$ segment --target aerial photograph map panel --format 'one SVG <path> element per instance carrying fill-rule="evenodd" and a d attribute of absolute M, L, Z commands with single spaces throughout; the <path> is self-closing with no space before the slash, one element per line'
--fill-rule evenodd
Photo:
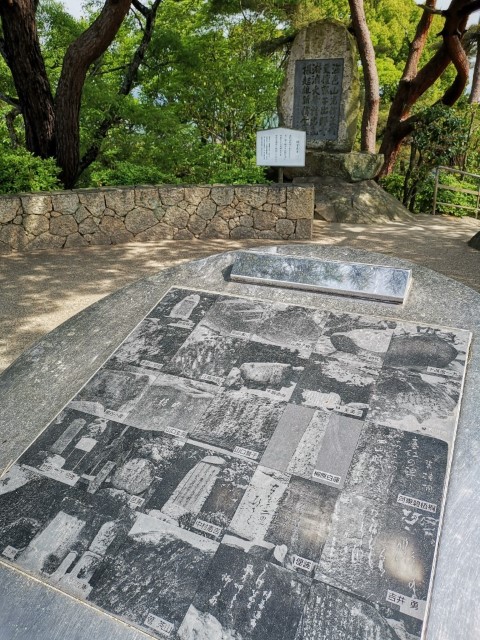
<path fill-rule="evenodd" d="M 0 560 L 157 638 L 217 640 L 418 640 L 423 634 L 471 334 L 467 331 L 173 287 L 0 480 Z"/>

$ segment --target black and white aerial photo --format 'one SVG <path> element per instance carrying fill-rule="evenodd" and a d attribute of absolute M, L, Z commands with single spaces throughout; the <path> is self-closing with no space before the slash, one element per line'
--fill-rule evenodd
<path fill-rule="evenodd" d="M 39 424 L 40 435 L 0 479 L 0 560 L 159 639 L 206 640 L 420 640 L 424 626 L 471 335 L 464 331 L 183 289 L 172 288 L 50 424 Z"/>

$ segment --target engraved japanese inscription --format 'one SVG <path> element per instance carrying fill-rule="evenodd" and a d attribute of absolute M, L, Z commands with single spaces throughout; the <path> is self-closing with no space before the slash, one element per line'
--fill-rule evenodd
<path fill-rule="evenodd" d="M 352 640 L 352 629 L 357 640 L 419 640 L 424 623 L 470 340 L 466 331 L 197 291 L 172 288 L 158 304 L 0 480 L 0 560 L 139 628 L 151 637 L 208 640 Z"/>
<path fill-rule="evenodd" d="M 335 59 L 319 59 L 297 60 L 295 66 L 293 121 L 293 127 L 305 131 L 308 139 L 322 141 L 333 141 L 337 140 L 339 128 L 344 64 L 344 58 Z"/>

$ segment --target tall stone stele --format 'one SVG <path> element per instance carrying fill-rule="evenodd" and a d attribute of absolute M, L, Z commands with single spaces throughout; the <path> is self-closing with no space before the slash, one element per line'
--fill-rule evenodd
<path fill-rule="evenodd" d="M 353 182 L 371 179 L 378 173 L 381 165 L 381 157 L 375 154 L 357 153 L 352 151 L 356 136 L 360 104 L 360 89 L 357 48 L 355 40 L 342 23 L 331 20 L 323 20 L 311 24 L 298 33 L 293 43 L 287 68 L 285 80 L 279 95 L 280 125 L 306 131 L 307 148 L 305 168 L 288 169 L 284 171 L 288 177 L 311 176 L 333 176 Z"/>

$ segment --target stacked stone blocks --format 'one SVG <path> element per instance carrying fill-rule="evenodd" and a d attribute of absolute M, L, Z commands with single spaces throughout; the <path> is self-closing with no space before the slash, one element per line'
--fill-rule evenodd
<path fill-rule="evenodd" d="M 132 241 L 206 239 L 214 238 L 296 240 L 311 239 L 314 203 L 314 186 L 279 185 L 232 186 L 228 185 L 208 186 L 148 186 L 94 189 L 18 195 L 0 197 L 0 252 L 117 244 Z"/>

